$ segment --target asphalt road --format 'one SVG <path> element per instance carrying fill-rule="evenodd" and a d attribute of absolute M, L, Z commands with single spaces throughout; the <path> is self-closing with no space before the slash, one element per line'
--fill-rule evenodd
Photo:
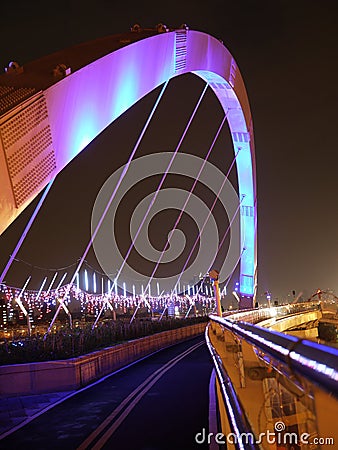
<path fill-rule="evenodd" d="M 204 449 L 209 447 L 205 444 L 197 444 L 194 437 L 204 428 L 208 431 L 209 391 L 209 383 L 212 370 L 212 362 L 204 340 L 204 335 L 163 350 L 107 377 L 103 380 L 67 399 L 0 441 L 0 449 L 50 450 L 54 449 L 71 450 L 99 449 L 130 450 L 175 450 Z"/>

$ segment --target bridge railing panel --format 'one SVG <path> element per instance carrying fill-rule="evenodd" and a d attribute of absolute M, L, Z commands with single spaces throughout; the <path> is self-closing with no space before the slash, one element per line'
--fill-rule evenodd
<path fill-rule="evenodd" d="M 251 310 L 224 317 L 210 316 L 210 322 L 206 332 L 206 340 L 215 366 L 219 396 L 218 400 L 227 411 L 227 421 L 221 425 L 225 440 L 235 448 L 260 448 L 264 449 L 279 448 L 299 448 L 304 449 L 323 448 L 327 445 L 338 445 L 338 438 L 335 423 L 338 411 L 338 349 L 261 327 L 255 323 L 268 318 L 269 311 Z M 286 314 L 299 314 L 319 307 L 318 303 L 289 308 L 273 308 L 269 314 L 284 318 Z"/>

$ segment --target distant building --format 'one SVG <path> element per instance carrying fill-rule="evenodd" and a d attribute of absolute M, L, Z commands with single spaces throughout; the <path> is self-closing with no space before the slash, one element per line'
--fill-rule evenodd
<path fill-rule="evenodd" d="M 4 298 L 0 298 L 0 328 L 6 328 L 8 323 L 8 315 L 7 304 L 7 300 Z"/>

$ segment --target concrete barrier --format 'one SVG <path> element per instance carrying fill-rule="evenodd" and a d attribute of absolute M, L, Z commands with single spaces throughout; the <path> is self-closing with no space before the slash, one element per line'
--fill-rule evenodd
<path fill-rule="evenodd" d="M 65 360 L 41 362 L 0 366 L 0 397 L 8 396 L 23 395 L 72 390 L 78 389 L 128 364 L 153 352 L 198 335 L 204 332 L 207 323 L 200 323 L 194 325 L 166 331 L 131 341 L 75 358 Z"/>

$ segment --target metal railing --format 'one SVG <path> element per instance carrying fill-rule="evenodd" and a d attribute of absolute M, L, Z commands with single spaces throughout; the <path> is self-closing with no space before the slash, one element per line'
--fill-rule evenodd
<path fill-rule="evenodd" d="M 307 303 L 289 304 L 290 305 L 277 306 L 268 308 L 245 310 L 238 312 L 227 314 L 226 318 L 232 321 L 242 321 L 252 323 L 254 324 L 267 319 L 274 318 L 278 319 L 279 318 L 288 316 L 296 314 L 301 314 L 305 312 L 319 310 L 321 307 L 319 302 L 305 302 Z"/>
<path fill-rule="evenodd" d="M 224 368 L 221 357 L 217 353 L 210 340 L 208 333 L 209 324 L 205 331 L 205 337 L 208 348 L 211 354 L 219 382 L 222 397 L 227 413 L 229 419 L 229 423 L 232 433 L 237 436 L 253 436 L 252 430 L 246 414 L 245 410 L 237 396 L 236 392 L 229 376 Z M 257 450 L 261 447 L 254 442 L 254 440 L 244 443 L 238 440 L 235 445 L 237 450 Z"/>
<path fill-rule="evenodd" d="M 210 319 L 225 328 L 252 345 L 259 351 L 259 357 L 274 367 L 278 366 L 278 370 L 282 370 L 283 365 L 294 373 L 298 374 L 307 378 L 310 382 L 315 383 L 322 389 L 328 392 L 338 398 L 338 349 L 333 347 L 302 339 L 275 331 L 266 329 L 249 323 L 239 322 L 235 322 L 226 318 L 211 315 Z"/>
<path fill-rule="evenodd" d="M 272 318 L 281 318 L 320 309 L 320 303 L 307 303 L 305 304 L 291 305 L 269 308 L 243 311 L 221 317 L 213 315 L 209 315 L 210 321 L 205 333 L 206 342 L 214 363 L 218 381 L 219 389 L 227 414 L 228 424 L 232 432 L 237 436 L 254 436 L 252 425 L 248 420 L 246 410 L 241 401 L 235 386 L 232 381 L 221 357 L 214 345 L 221 350 L 222 338 L 217 344 L 208 333 L 212 328 L 215 334 L 215 326 L 219 328 L 218 336 L 229 333 L 240 342 L 248 344 L 259 359 L 288 379 L 292 380 L 303 392 L 306 385 L 312 385 L 333 399 L 338 399 L 338 348 L 303 339 L 259 326 L 258 322 Z M 239 438 L 234 445 L 236 449 L 254 449 L 261 448 L 255 440 L 243 442 Z"/>

